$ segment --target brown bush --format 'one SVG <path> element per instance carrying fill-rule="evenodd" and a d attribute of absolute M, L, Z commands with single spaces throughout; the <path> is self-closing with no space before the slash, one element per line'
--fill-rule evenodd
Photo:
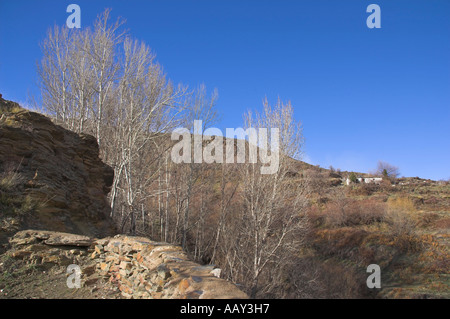
<path fill-rule="evenodd" d="M 418 225 L 419 226 L 425 228 L 430 226 L 431 225 L 436 225 L 436 221 L 440 218 L 439 214 L 432 212 L 426 212 L 428 213 L 423 213 L 420 217 L 420 219 Z"/>
<path fill-rule="evenodd" d="M 354 248 L 359 248 L 369 234 L 369 233 L 363 230 L 347 227 L 344 227 L 336 229 L 326 229 L 315 232 L 312 246 L 322 255 L 343 258 L 359 258 L 354 252 Z"/>
<path fill-rule="evenodd" d="M 379 188 L 378 185 L 373 184 L 369 184 L 361 183 L 360 184 L 354 185 L 349 191 L 350 194 L 356 196 L 369 196 L 372 194 Z"/>
<path fill-rule="evenodd" d="M 434 224 L 434 227 L 438 229 L 450 229 L 450 218 L 441 218 L 443 219 L 436 220 Z"/>
<path fill-rule="evenodd" d="M 395 236 L 399 236 L 400 237 L 404 235 L 408 236 L 413 234 L 417 223 L 413 218 L 411 213 L 415 212 L 414 202 L 407 197 L 400 197 L 398 198 L 390 199 L 388 202 L 388 209 L 384 219 L 390 226 L 391 233 Z"/>
<path fill-rule="evenodd" d="M 330 226 L 338 227 L 341 226 L 345 226 L 366 225 L 382 221 L 385 215 L 386 209 L 386 204 L 382 202 L 370 199 L 357 201 L 357 200 L 346 199 L 345 201 L 336 201 L 332 202 L 327 205 L 324 213 L 326 222 Z"/>
<path fill-rule="evenodd" d="M 366 282 L 366 276 L 351 268 L 330 261 L 322 263 L 318 269 L 318 276 L 317 281 L 321 283 L 326 288 L 323 293 L 322 297 L 327 298 L 347 299 L 354 298 L 360 298 L 364 297 L 364 287 L 367 291 Z"/>
<path fill-rule="evenodd" d="M 324 224 L 325 220 L 325 216 L 320 210 L 318 206 L 319 205 L 314 205 L 310 207 L 307 212 L 307 216 L 311 225 L 314 227 L 318 227 Z"/>

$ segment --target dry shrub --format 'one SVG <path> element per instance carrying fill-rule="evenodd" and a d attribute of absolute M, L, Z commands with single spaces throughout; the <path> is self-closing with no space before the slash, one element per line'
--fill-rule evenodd
<path fill-rule="evenodd" d="M 405 234 L 407 233 L 402 233 L 396 236 L 393 232 L 391 239 L 392 237 L 391 244 L 392 246 L 397 248 L 401 253 L 414 253 L 419 251 L 423 248 L 422 247 L 421 243 L 415 233 Z"/>
<path fill-rule="evenodd" d="M 321 172 L 321 170 L 316 168 L 312 168 L 305 170 L 303 174 L 306 179 L 308 180 L 310 189 L 312 192 L 317 194 L 321 196 L 325 193 L 328 187 L 328 174 L 325 172 Z"/>
<path fill-rule="evenodd" d="M 379 186 L 375 184 L 371 184 L 362 183 L 355 185 L 349 190 L 349 192 L 350 194 L 356 196 L 369 196 L 379 189 Z"/>
<path fill-rule="evenodd" d="M 5 163 L 1 163 L 0 168 L 0 190 L 8 191 L 24 183 L 24 179 L 20 173 L 19 174 L 19 169 L 21 164 L 17 164 L 12 162 L 7 162 Z"/>
<path fill-rule="evenodd" d="M 382 202 L 371 199 L 357 201 L 356 200 L 347 199 L 343 201 L 335 201 L 328 204 L 325 211 L 326 221 L 328 225 L 335 227 L 345 226 L 366 225 L 382 221 L 385 215 L 386 209 L 386 204 Z"/>
<path fill-rule="evenodd" d="M 391 181 L 392 180 L 387 179 L 383 179 L 383 180 L 379 185 L 379 189 L 380 191 L 384 191 L 390 193 L 394 192 L 399 190 L 399 188 L 393 185 Z"/>
<path fill-rule="evenodd" d="M 439 199 L 434 196 L 430 196 L 430 197 L 424 200 L 424 204 L 428 206 L 435 207 L 439 204 Z"/>
<path fill-rule="evenodd" d="M 412 213 L 416 211 L 416 209 L 414 203 L 409 197 L 403 196 L 402 197 L 390 198 L 388 201 L 388 205 L 390 210 L 395 210 L 400 211 L 406 213 Z"/>
<path fill-rule="evenodd" d="M 415 211 L 414 203 L 407 197 L 401 197 L 388 200 L 388 207 L 387 212 L 385 216 L 385 220 L 390 227 L 391 234 L 395 236 L 413 235 L 416 227 L 416 223 L 412 215 Z"/>
<path fill-rule="evenodd" d="M 390 227 L 391 232 L 394 236 L 409 235 L 413 233 L 415 228 L 416 223 L 407 215 L 401 212 L 393 210 L 388 212 L 385 217 L 385 221 L 387 222 Z"/>
<path fill-rule="evenodd" d="M 436 222 L 439 218 L 440 217 L 439 214 L 432 212 L 428 212 L 420 215 L 420 219 L 418 223 L 418 226 L 425 228 L 430 226 L 434 224 L 434 226 Z"/>
<path fill-rule="evenodd" d="M 319 205 L 314 205 L 310 207 L 307 212 L 307 216 L 310 223 L 313 227 L 319 227 L 324 224 L 325 220 L 325 216 L 320 210 L 318 206 Z"/>
<path fill-rule="evenodd" d="M 279 266 L 283 271 L 273 271 L 276 269 L 270 269 L 263 274 L 261 280 L 262 281 L 270 282 L 270 284 L 266 285 L 264 293 L 264 298 L 277 299 L 302 299 L 319 298 L 324 297 L 328 290 L 319 279 L 320 269 L 322 261 L 310 256 L 298 257 L 292 256 L 290 261 Z"/>
<path fill-rule="evenodd" d="M 325 287 L 322 297 L 327 298 L 348 299 L 365 297 L 367 289 L 366 284 L 366 275 L 359 273 L 354 269 L 331 261 L 323 262 L 319 265 L 317 280 L 321 285 Z"/>
<path fill-rule="evenodd" d="M 434 227 L 438 229 L 450 229 L 450 218 L 441 218 L 443 219 L 436 220 L 434 224 Z"/>
<path fill-rule="evenodd" d="M 369 233 L 363 230 L 350 227 L 344 227 L 336 229 L 325 229 L 316 231 L 313 240 L 312 245 L 322 256 L 330 256 L 342 258 L 359 258 L 355 253 L 355 248 L 359 248 L 369 234 Z"/>
<path fill-rule="evenodd" d="M 440 243 L 435 236 L 428 234 L 420 236 L 421 243 L 424 249 L 423 249 L 419 259 L 423 264 L 423 272 L 428 273 L 448 273 L 450 268 L 450 252 L 447 245 Z"/>

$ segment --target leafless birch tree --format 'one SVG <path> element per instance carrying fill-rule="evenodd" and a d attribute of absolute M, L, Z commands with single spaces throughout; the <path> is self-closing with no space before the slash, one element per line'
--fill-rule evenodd
<path fill-rule="evenodd" d="M 294 118 L 291 103 L 284 104 L 279 99 L 275 107 L 271 107 L 266 99 L 264 103 L 264 109 L 262 113 L 248 113 L 245 118 L 245 128 L 279 128 L 279 149 L 270 152 L 279 151 L 279 168 L 274 174 L 261 174 L 262 162 L 241 164 L 239 168 L 242 181 L 240 190 L 243 201 L 243 210 L 236 215 L 237 219 L 233 225 L 238 231 L 238 235 L 232 247 L 236 261 L 234 267 L 238 269 L 239 277 L 238 281 L 245 282 L 251 297 L 256 297 L 262 286 L 271 284 L 267 282 L 260 282 L 260 278 L 267 267 L 271 267 L 272 271 L 278 268 L 287 255 L 296 253 L 301 245 L 308 226 L 304 209 L 307 204 L 306 196 L 308 191 L 307 185 L 302 182 L 295 182 L 287 176 L 293 160 L 299 158 L 303 141 L 301 126 Z M 258 145 L 260 154 L 268 149 L 268 145 Z"/>

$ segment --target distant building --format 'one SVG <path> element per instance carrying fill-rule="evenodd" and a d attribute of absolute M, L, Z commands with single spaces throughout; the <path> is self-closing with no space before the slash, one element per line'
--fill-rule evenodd
<path fill-rule="evenodd" d="M 360 183 L 371 184 L 369 183 L 379 184 L 382 182 L 383 178 L 379 177 L 368 177 L 364 178 L 361 177 L 357 178 L 358 182 Z M 345 185 L 350 185 L 351 183 L 350 179 L 347 177 L 345 181 L 344 180 Z"/>

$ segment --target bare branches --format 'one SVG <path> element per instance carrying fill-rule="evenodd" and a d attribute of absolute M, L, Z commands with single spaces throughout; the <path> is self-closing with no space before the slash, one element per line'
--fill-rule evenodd
<path fill-rule="evenodd" d="M 240 275 L 239 280 L 245 282 L 250 292 L 251 297 L 256 297 L 261 288 L 269 283 L 259 281 L 269 263 L 274 267 L 274 263 L 281 262 L 285 256 L 299 249 L 308 228 L 308 223 L 304 213 L 304 208 L 307 203 L 307 186 L 303 182 L 295 183 L 286 175 L 292 164 L 292 157 L 297 157 L 301 155 L 302 136 L 300 123 L 296 122 L 293 116 L 293 110 L 290 103 L 284 104 L 279 100 L 274 108 L 265 99 L 263 113 L 247 113 L 245 119 L 246 128 L 260 128 L 279 129 L 280 135 L 278 143 L 278 149 L 271 148 L 270 152 L 279 152 L 280 158 L 278 170 L 273 174 L 261 174 L 260 167 L 264 164 L 259 161 L 255 163 L 247 163 L 239 166 L 239 173 L 243 181 L 240 185 L 243 203 L 243 208 L 236 217 L 236 221 L 232 224 L 239 234 L 233 234 L 236 239 L 229 249 L 235 250 L 235 262 L 239 263 Z M 267 145 L 258 145 L 260 150 L 269 146 Z"/>
<path fill-rule="evenodd" d="M 379 161 L 377 165 L 376 173 L 374 174 L 388 178 L 392 178 L 394 179 L 400 176 L 399 168 L 386 162 L 380 161 Z"/>

